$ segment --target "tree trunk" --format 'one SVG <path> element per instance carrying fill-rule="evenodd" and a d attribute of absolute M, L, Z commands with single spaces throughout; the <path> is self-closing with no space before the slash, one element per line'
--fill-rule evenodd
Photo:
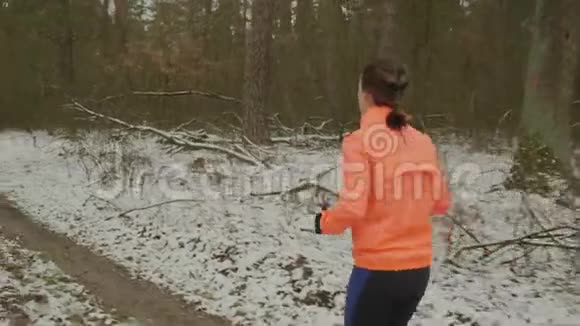
<path fill-rule="evenodd" d="M 241 33 L 241 41 L 240 39 L 241 44 L 246 44 L 247 30 L 247 25 L 248 21 L 247 21 L 249 4 L 248 0 L 242 0 L 241 3 L 241 28 L 242 26 Z"/>
<path fill-rule="evenodd" d="M 260 143 L 267 143 L 270 138 L 265 116 L 265 108 L 268 102 L 268 98 L 270 87 L 270 78 L 272 37 L 274 0 L 254 0 L 252 6 L 252 18 L 251 29 L 247 38 L 246 55 L 244 79 L 243 101 L 244 119 L 244 132 L 246 137 L 255 142 Z"/>
<path fill-rule="evenodd" d="M 99 13 L 101 18 L 100 35 L 101 44 L 103 56 L 108 59 L 112 57 L 111 42 L 111 21 L 108 10 L 110 4 L 110 0 L 103 0 L 101 4 L 101 12 Z"/>
<path fill-rule="evenodd" d="M 211 33 L 212 29 L 212 12 L 213 0 L 204 0 L 204 13 L 203 36 L 203 49 L 204 57 L 209 55 Z"/>
<path fill-rule="evenodd" d="M 293 123 L 301 122 L 304 118 L 312 113 L 312 108 L 319 106 L 316 99 L 323 93 L 319 80 L 320 76 L 319 69 L 323 63 L 317 62 L 320 58 L 319 54 L 320 38 L 317 34 L 318 30 L 315 4 L 313 0 L 298 0 L 293 2 L 295 6 L 294 11 L 294 33 L 296 41 L 295 45 L 289 54 L 293 59 L 291 63 L 294 70 L 291 76 L 292 83 L 289 87 L 291 91 L 292 101 L 294 113 L 290 120 Z"/>
<path fill-rule="evenodd" d="M 574 140 L 573 145 L 574 151 L 571 160 L 571 167 L 572 171 L 571 186 L 572 200 L 573 208 L 576 212 L 576 226 L 580 228 L 580 143 Z M 580 272 L 580 250 L 577 250 L 575 260 L 576 272 L 577 276 Z M 580 230 L 576 234 L 577 245 L 578 243 L 580 246 Z M 576 293 L 580 295 L 580 288 L 576 286 Z"/>
<path fill-rule="evenodd" d="M 522 113 L 522 127 L 530 135 L 538 135 L 551 148 L 558 159 L 563 163 L 570 161 L 571 153 L 570 145 L 571 133 L 570 107 L 573 100 L 573 90 L 577 61 L 576 39 L 578 31 L 578 19 L 573 17 L 571 7 L 579 7 L 575 0 L 536 0 L 536 4 L 532 41 L 529 54 Z"/>
<path fill-rule="evenodd" d="M 292 1 L 286 0 L 279 0 L 277 9 L 279 22 L 278 29 L 278 33 L 285 36 L 289 35 L 292 31 Z"/>
<path fill-rule="evenodd" d="M 522 122 L 524 129 L 530 134 L 538 134 L 552 150 L 564 165 L 569 181 L 572 206 L 577 212 L 580 206 L 580 143 L 573 137 L 571 116 L 574 109 L 574 86 L 580 76 L 577 76 L 579 60 L 580 34 L 580 21 L 575 15 L 580 9 L 580 2 L 573 0 L 536 0 L 536 7 L 525 88 Z M 577 252 L 575 264 L 580 273 L 580 252 Z M 580 231 L 576 236 L 580 242 Z"/>
<path fill-rule="evenodd" d="M 580 126 L 576 125 L 580 120 L 580 22 L 575 14 L 580 11 L 580 5 L 577 1 L 569 0 L 567 3 L 573 7 L 566 11 L 564 23 L 566 24 L 567 32 L 564 36 L 568 41 L 568 62 L 570 62 L 575 54 L 575 62 L 576 66 L 575 73 L 575 81 L 574 92 L 572 96 L 572 104 L 569 110 L 572 124 L 570 124 L 571 132 L 571 145 L 572 153 L 570 162 L 571 166 L 570 189 L 572 200 L 572 206 L 576 213 L 576 226 L 580 228 Z M 576 274 L 580 274 L 580 250 L 577 250 L 575 263 L 576 267 Z M 580 245 L 580 230 L 576 235 L 577 244 Z M 576 294 L 580 295 L 580 287 L 575 287 Z M 575 70 L 570 67 L 571 71 Z"/>
<path fill-rule="evenodd" d="M 345 122 L 345 111 L 340 109 L 341 104 L 345 104 L 344 97 L 344 92 L 340 92 L 340 83 L 345 81 L 341 78 L 344 68 L 340 65 L 343 54 L 340 45 L 340 39 L 335 35 L 346 35 L 347 31 L 343 27 L 344 17 L 339 3 L 332 1 L 327 1 L 320 4 L 319 11 L 319 22 L 321 30 L 321 51 L 324 55 L 323 66 L 321 82 L 323 82 L 321 89 L 323 89 L 326 104 L 329 110 L 328 115 L 336 117 L 338 121 Z"/>
<path fill-rule="evenodd" d="M 400 54 L 398 50 L 397 43 L 395 39 L 396 35 L 396 26 L 395 21 L 397 10 L 395 2 L 397 0 L 369 0 L 368 3 L 372 11 L 373 30 L 374 40 L 376 43 L 376 53 L 375 57 L 380 58 L 394 58 L 399 59 Z"/>
<path fill-rule="evenodd" d="M 115 6 L 115 20 L 117 43 L 117 50 L 122 54 L 126 53 L 128 22 L 129 9 L 128 0 L 114 0 Z"/>
<path fill-rule="evenodd" d="M 294 108 L 296 107 L 293 103 L 295 89 L 291 86 L 296 69 L 294 64 L 296 56 L 293 53 L 296 47 L 293 41 L 292 10 L 292 0 L 278 0 L 275 19 L 279 22 L 275 34 L 276 41 L 274 44 L 273 52 L 277 62 L 273 64 L 273 72 L 277 77 L 272 84 L 272 93 L 278 94 L 278 99 L 271 101 L 272 105 L 276 105 L 282 115 L 283 120 L 296 115 Z"/>
<path fill-rule="evenodd" d="M 74 64 L 74 38 L 72 25 L 71 6 L 71 0 L 60 0 L 63 13 L 63 30 L 60 45 L 60 64 L 62 77 L 64 82 L 68 88 L 73 85 L 75 77 Z"/>
<path fill-rule="evenodd" d="M 410 108 L 420 108 L 424 107 L 426 112 L 431 106 L 427 104 L 426 99 L 430 99 L 431 81 L 431 66 L 433 47 L 433 34 L 434 0 L 414 0 L 410 3 L 411 7 L 406 17 L 415 17 L 420 23 L 413 23 L 409 29 L 411 34 L 409 38 L 412 40 L 408 62 L 413 67 L 412 80 L 421 82 L 413 82 L 407 94 L 407 99 Z"/>

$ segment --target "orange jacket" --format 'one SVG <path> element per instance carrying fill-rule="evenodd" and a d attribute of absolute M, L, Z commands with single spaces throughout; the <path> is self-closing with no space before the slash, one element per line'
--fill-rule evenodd
<path fill-rule="evenodd" d="M 384 120 L 391 109 L 384 107 L 375 107 L 369 109 L 361 118 L 359 129 L 344 138 L 342 152 L 343 183 L 338 202 L 331 208 L 322 212 L 319 227 L 321 234 L 340 234 L 350 227 L 352 232 L 354 264 L 359 267 L 374 270 L 400 270 L 420 268 L 430 266 L 432 261 L 432 233 L 430 215 L 445 214 L 449 206 L 450 196 L 446 180 L 439 164 L 436 148 L 428 136 L 409 126 L 399 132 L 388 129 Z"/>

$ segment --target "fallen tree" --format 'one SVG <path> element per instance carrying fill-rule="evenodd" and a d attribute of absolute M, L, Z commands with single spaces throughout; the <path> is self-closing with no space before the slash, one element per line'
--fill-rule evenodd
<path fill-rule="evenodd" d="M 216 93 L 212 92 L 195 90 L 183 90 L 179 91 L 173 91 L 169 92 L 159 91 L 134 91 L 127 93 L 104 97 L 96 103 L 101 103 L 108 102 L 116 100 L 123 98 L 134 96 L 145 97 L 166 97 L 189 96 L 198 96 L 210 98 L 224 101 L 233 103 L 239 105 L 242 103 L 240 99 Z"/>
<path fill-rule="evenodd" d="M 267 146 L 257 146 L 241 133 L 242 128 L 234 125 L 226 126 L 231 132 L 225 132 L 219 127 L 207 121 L 199 121 L 194 118 L 180 124 L 170 130 L 164 130 L 150 126 L 133 124 L 115 117 L 104 114 L 91 109 L 78 101 L 73 100 L 66 107 L 82 113 L 97 119 L 113 123 L 125 129 L 150 133 L 160 137 L 166 141 L 171 147 L 167 152 L 174 154 L 187 149 L 217 151 L 244 162 L 259 166 L 269 166 L 267 161 L 274 155 L 273 151 L 269 151 Z M 276 113 L 269 119 L 270 123 L 269 127 L 279 135 L 271 138 L 271 143 L 285 143 L 291 145 L 310 145 L 322 142 L 335 142 L 341 139 L 341 135 L 331 134 L 331 130 L 327 129 L 333 119 L 327 119 L 316 124 L 308 121 L 298 127 L 292 128 L 283 124 Z M 227 136 L 210 134 L 204 129 L 191 130 L 187 128 L 196 122 L 204 124 Z M 158 92 L 135 92 L 142 95 L 149 94 L 153 97 L 153 93 L 159 96 Z M 170 93 L 165 96 L 177 96 L 177 93 Z M 230 113 L 241 122 L 236 113 Z"/>
<path fill-rule="evenodd" d="M 148 126 L 134 125 L 114 117 L 109 116 L 93 111 L 76 101 L 73 101 L 68 107 L 75 110 L 89 115 L 96 118 L 111 122 L 130 130 L 135 130 L 150 133 L 156 135 L 177 146 L 197 150 L 201 150 L 199 149 L 217 151 L 229 155 L 229 156 L 254 165 L 261 166 L 266 166 L 264 162 L 259 160 L 254 156 L 243 153 L 238 150 L 231 149 L 223 146 L 206 142 L 201 138 L 199 133 L 195 134 L 190 132 L 183 133 L 167 131 Z"/>
<path fill-rule="evenodd" d="M 499 265 L 512 264 L 522 259 L 529 259 L 531 254 L 540 248 L 576 251 L 580 249 L 574 238 L 580 229 L 570 223 L 555 223 L 540 209 L 532 207 L 528 194 L 522 192 L 519 212 L 523 218 L 519 221 L 529 224 L 523 232 L 518 232 L 514 229 L 514 237 L 484 242 L 472 231 L 466 226 L 464 222 L 473 222 L 479 218 L 472 217 L 470 213 L 459 208 L 456 213 L 460 215 L 446 216 L 453 222 L 448 238 L 448 262 L 458 267 L 468 268 L 475 260 L 485 264 L 504 255 L 512 256 L 503 261 Z M 469 237 L 470 241 L 466 243 L 453 242 L 452 238 L 460 240 L 462 234 L 457 234 L 458 238 L 452 236 L 455 226 Z M 481 250 L 481 254 L 471 255 L 465 255 L 469 252 L 477 252 Z M 459 260 L 466 260 L 471 263 L 459 265 Z"/>
<path fill-rule="evenodd" d="M 336 166 L 325 170 L 308 179 L 302 181 L 297 185 L 291 188 L 287 189 L 269 192 L 263 193 L 250 193 L 251 196 L 256 197 L 263 197 L 274 196 L 278 195 L 283 198 L 288 195 L 294 194 L 305 190 L 314 189 L 317 194 L 321 192 L 324 193 L 329 194 L 335 197 L 340 196 L 337 192 L 324 186 L 320 184 L 320 180 L 325 176 L 336 169 Z"/>
<path fill-rule="evenodd" d="M 571 245 L 564 244 L 558 241 L 554 243 L 544 242 L 537 242 L 533 240 L 558 239 L 572 238 L 579 229 L 575 227 L 567 225 L 564 225 L 530 233 L 516 238 L 493 242 L 487 243 L 481 243 L 460 248 L 454 255 L 455 258 L 465 251 L 479 249 L 487 249 L 485 255 L 488 256 L 500 250 L 501 249 L 511 245 L 529 246 L 552 247 L 574 250 L 580 249 L 580 247 Z M 570 232 L 566 232 L 554 233 L 557 231 L 563 231 L 566 230 Z M 493 250 L 489 250 L 489 248 L 493 248 Z"/>

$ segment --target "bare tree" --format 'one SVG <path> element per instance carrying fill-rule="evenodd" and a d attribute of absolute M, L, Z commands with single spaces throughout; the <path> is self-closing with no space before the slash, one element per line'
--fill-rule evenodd
<path fill-rule="evenodd" d="M 110 41 L 111 37 L 111 28 L 112 22 L 108 12 L 111 0 L 104 0 L 97 3 L 100 5 L 99 13 L 100 21 L 100 30 L 99 35 L 101 42 L 101 50 L 106 58 L 110 58 L 112 53 Z"/>
<path fill-rule="evenodd" d="M 578 12 L 570 9 L 580 5 L 575 0 L 536 0 L 535 16 L 532 28 L 532 42 L 530 46 L 521 120 L 524 128 L 528 134 L 535 134 L 540 136 L 562 162 L 569 162 L 571 153 L 570 143 L 571 135 L 571 123 L 570 110 L 573 100 L 573 90 L 575 78 L 577 61 L 576 36 L 579 26 L 577 17 L 572 17 L 572 12 Z"/>
<path fill-rule="evenodd" d="M 60 66 L 62 77 L 68 87 L 73 84 L 75 78 L 74 63 L 74 39 L 72 23 L 72 17 L 71 0 L 60 0 L 60 3 L 62 11 L 62 25 L 63 31 L 60 40 Z"/>
<path fill-rule="evenodd" d="M 367 3 L 372 10 L 372 19 L 374 26 L 373 33 L 377 48 L 376 51 L 376 57 L 380 58 L 389 57 L 396 57 L 399 55 L 395 39 L 396 33 L 396 29 L 395 18 L 397 14 L 396 0 L 367 0 Z"/>
<path fill-rule="evenodd" d="M 252 16 L 251 29 L 247 38 L 243 96 L 244 122 L 244 134 L 251 140 L 257 143 L 266 143 L 269 139 L 269 132 L 266 121 L 265 112 L 265 107 L 268 102 L 268 98 L 270 87 L 271 54 L 273 22 L 274 0 L 255 0 L 252 5 Z"/>
<path fill-rule="evenodd" d="M 580 9 L 580 2 L 572 0 L 536 0 L 535 16 L 532 31 L 532 43 L 530 47 L 525 88 L 522 122 L 524 128 L 528 133 L 540 135 L 543 140 L 554 152 L 564 165 L 570 162 L 567 168 L 573 209 L 578 209 L 580 202 L 580 147 L 573 137 L 571 113 L 574 105 L 574 86 L 579 77 L 578 73 L 580 37 L 580 22 L 575 15 Z M 580 270 L 580 252 L 576 258 L 576 267 Z M 580 242 L 580 232 L 577 237 Z"/>
<path fill-rule="evenodd" d="M 126 53 L 127 39 L 128 27 L 128 23 L 129 7 L 128 0 L 115 0 L 115 21 L 117 36 L 117 46 L 118 50 L 122 53 Z"/>

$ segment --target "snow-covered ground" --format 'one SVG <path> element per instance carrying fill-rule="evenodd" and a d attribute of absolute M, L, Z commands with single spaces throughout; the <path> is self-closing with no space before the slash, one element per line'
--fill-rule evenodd
<path fill-rule="evenodd" d="M 35 220 L 58 232 L 62 233 L 127 267 L 134 274 L 166 287 L 210 312 L 246 325 L 341 325 L 346 283 L 352 266 L 348 234 L 332 237 L 302 232 L 300 228 L 310 228 L 316 199 L 312 192 L 306 191 L 285 197 L 252 195 L 291 188 L 303 180 L 338 164 L 338 147 L 329 145 L 298 148 L 282 145 L 267 149 L 276 153 L 272 168 L 257 168 L 208 151 L 185 152 L 169 155 L 155 139 L 145 136 L 111 137 L 111 133 L 92 131 L 73 137 L 38 131 L 31 133 L 7 131 L 0 134 L 0 192 L 4 192 Z M 412 325 L 579 325 L 579 298 L 570 292 L 574 276 L 572 250 L 539 246 L 522 258 L 507 262 L 521 255 L 529 246 L 509 246 L 488 257 L 482 257 L 482 250 L 468 250 L 448 263 L 443 262 L 460 247 L 476 243 L 457 226 L 448 238 L 451 223 L 440 217 L 434 220 L 435 261 L 431 284 Z M 573 223 L 573 211 L 554 204 L 553 199 L 504 190 L 500 185 L 511 165 L 511 153 L 499 144 L 486 152 L 473 150 L 465 138 L 443 137 L 438 140 L 446 158 L 455 199 L 454 217 L 483 243 L 513 238 L 544 228 Z M 323 185 L 336 190 L 341 181 L 335 170 L 324 177 Z M 537 212 L 534 219 L 522 209 L 522 197 Z M 122 214 L 127 211 L 177 199 L 181 201 Z"/>
<path fill-rule="evenodd" d="M 120 322 L 113 316 L 104 312 L 100 306 L 99 302 L 93 297 L 80 285 L 74 282 L 55 265 L 41 254 L 21 248 L 18 244 L 0 236 L 0 325 L 40 325 L 44 326 L 79 325 L 129 325 L 126 321 Z"/>

